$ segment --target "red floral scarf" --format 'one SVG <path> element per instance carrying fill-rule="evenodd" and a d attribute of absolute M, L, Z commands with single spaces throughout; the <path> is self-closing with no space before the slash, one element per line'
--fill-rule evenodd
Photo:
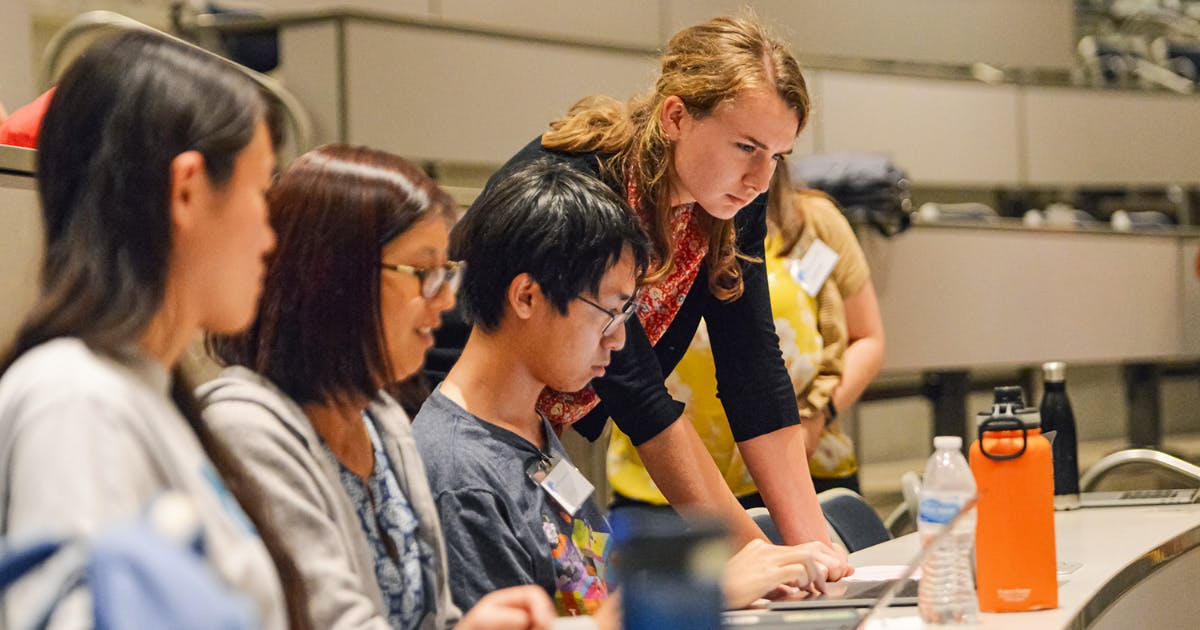
<path fill-rule="evenodd" d="M 672 206 L 671 237 L 676 246 L 673 256 L 674 270 L 669 276 L 652 285 L 644 287 L 638 296 L 637 315 L 652 345 L 659 341 L 677 314 L 694 282 L 708 250 L 707 236 L 698 216 L 703 210 L 693 203 Z M 557 431 L 581 419 L 599 403 L 599 397 L 589 384 L 580 391 L 567 393 L 547 388 L 541 393 L 536 406 L 537 411 L 547 418 Z M 637 184 L 629 177 L 627 183 L 627 201 L 630 207 L 635 209 L 643 229 L 649 231 L 654 223 L 639 201 Z"/>

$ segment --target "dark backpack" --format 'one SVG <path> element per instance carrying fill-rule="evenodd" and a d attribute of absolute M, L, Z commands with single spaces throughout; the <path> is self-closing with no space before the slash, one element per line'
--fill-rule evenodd
<path fill-rule="evenodd" d="M 791 181 L 801 186 L 823 191 L 835 200 L 851 223 L 866 223 L 872 225 L 883 235 L 889 237 L 904 231 L 910 226 L 911 201 L 909 180 L 906 173 L 894 164 L 887 156 L 876 154 L 814 154 L 789 162 Z"/>

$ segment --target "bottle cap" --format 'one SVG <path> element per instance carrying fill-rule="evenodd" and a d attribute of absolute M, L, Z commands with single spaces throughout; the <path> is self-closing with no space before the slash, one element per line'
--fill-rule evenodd
<path fill-rule="evenodd" d="M 935 449 L 939 450 L 944 449 L 949 449 L 960 450 L 962 446 L 962 436 L 935 436 L 933 442 Z"/>
<path fill-rule="evenodd" d="M 978 412 L 976 419 L 976 429 L 984 422 L 994 417 L 1011 417 L 1016 419 L 1027 428 L 1037 428 L 1041 426 L 1040 414 L 1038 409 L 1025 406 L 1022 389 L 1018 386 L 994 387 L 994 402 L 991 410 Z"/>
<path fill-rule="evenodd" d="M 1024 407 L 1023 396 L 1023 390 L 1018 386 L 1002 386 L 993 388 L 994 400 L 994 404 L 1011 404 L 1020 407 Z"/>
<path fill-rule="evenodd" d="M 1045 382 L 1059 383 L 1065 381 L 1065 363 L 1060 361 L 1045 362 L 1042 367 L 1043 371 L 1043 377 Z"/>

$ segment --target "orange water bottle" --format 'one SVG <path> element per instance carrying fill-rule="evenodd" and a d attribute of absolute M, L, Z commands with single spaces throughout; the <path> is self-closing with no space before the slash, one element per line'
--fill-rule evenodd
<path fill-rule="evenodd" d="M 980 611 L 1005 612 L 1057 608 L 1056 544 L 1054 531 L 1053 472 L 1050 442 L 1041 434 L 1039 410 L 1024 406 L 1020 387 L 997 387 L 992 411 L 978 414 L 978 439 L 971 447 L 969 460 L 980 495 L 977 511 L 976 550 L 976 577 Z"/>

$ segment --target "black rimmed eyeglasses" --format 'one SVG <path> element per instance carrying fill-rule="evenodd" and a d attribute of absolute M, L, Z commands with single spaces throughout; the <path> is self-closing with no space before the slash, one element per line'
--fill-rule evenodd
<path fill-rule="evenodd" d="M 611 310 L 586 298 L 577 295 L 577 299 L 608 315 L 609 319 L 602 331 L 602 336 L 609 334 L 613 327 L 623 325 L 636 311 L 639 290 L 635 290 L 633 296 L 618 310 Z"/>
<path fill-rule="evenodd" d="M 407 273 L 416 277 L 420 282 L 422 296 L 426 299 L 431 299 L 439 295 L 443 288 L 448 288 L 452 293 L 457 291 L 461 281 L 464 263 L 460 261 L 450 261 L 445 264 L 432 267 L 417 267 L 401 264 L 379 263 L 381 268 L 393 271 Z"/>

